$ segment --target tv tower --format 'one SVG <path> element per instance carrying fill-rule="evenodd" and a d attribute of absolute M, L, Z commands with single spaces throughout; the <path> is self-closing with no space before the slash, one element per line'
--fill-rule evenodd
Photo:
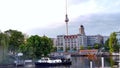
<path fill-rule="evenodd" d="M 65 5 L 66 11 L 65 17 L 66 27 L 66 35 L 68 35 L 68 23 L 69 21 L 67 11 L 67 0 L 66 1 Z"/>

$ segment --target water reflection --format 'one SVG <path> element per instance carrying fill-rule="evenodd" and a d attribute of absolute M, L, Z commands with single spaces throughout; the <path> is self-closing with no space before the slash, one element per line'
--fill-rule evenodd
<path fill-rule="evenodd" d="M 25 65 L 24 67 L 20 66 L 22 67 L 14 67 L 16 66 L 12 67 L 3 67 L 5 68 L 90 68 L 90 62 L 91 60 L 88 59 L 88 57 L 72 57 L 72 65 L 68 66 L 63 66 L 49 67 L 35 67 L 34 65 L 32 66 L 27 66 Z M 104 66 L 106 67 L 110 67 L 113 68 L 114 63 L 114 59 L 113 58 L 115 57 L 110 56 L 112 57 L 104 57 L 104 64 L 105 62 Z M 92 60 L 92 61 L 93 66 L 91 67 L 96 68 L 94 67 L 99 68 L 100 68 L 102 64 L 101 63 L 101 57 L 97 57 L 97 59 L 96 60 Z"/>
<path fill-rule="evenodd" d="M 57 66 L 55 67 L 34 67 L 37 68 L 73 68 L 70 66 Z"/>
<path fill-rule="evenodd" d="M 72 66 L 70 67 L 75 68 L 81 68 L 79 67 L 84 68 L 89 68 L 89 61 L 87 57 L 73 57 L 72 60 Z"/>
<path fill-rule="evenodd" d="M 87 58 L 89 57 L 73 57 L 72 60 L 72 64 L 71 68 L 90 68 L 90 61 L 92 61 Z M 113 58 L 115 57 L 110 56 L 112 57 L 104 57 L 104 66 L 107 67 L 113 67 L 114 66 L 114 62 Z M 92 60 L 93 65 L 92 66 L 93 68 L 97 67 L 97 68 L 101 67 L 102 63 L 101 62 L 101 57 L 97 57 L 97 59 L 96 60 Z"/>
<path fill-rule="evenodd" d="M 49 68 L 90 68 L 90 62 L 91 60 L 88 59 L 88 57 L 72 57 L 72 65 L 70 66 L 64 66 L 50 67 L 46 67 Z M 104 64 L 105 62 L 104 66 L 107 67 L 113 67 L 114 63 L 113 57 L 104 57 Z M 92 60 L 92 66 L 94 68 L 100 68 L 102 64 L 101 63 L 101 57 L 97 57 L 97 59 L 96 60 Z"/>
<path fill-rule="evenodd" d="M 111 68 L 113 68 L 114 62 L 112 57 L 110 57 L 109 60 L 110 60 L 110 64 Z"/>

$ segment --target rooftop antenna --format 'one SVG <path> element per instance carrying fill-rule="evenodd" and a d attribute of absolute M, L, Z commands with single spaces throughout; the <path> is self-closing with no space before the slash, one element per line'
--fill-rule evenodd
<path fill-rule="evenodd" d="M 66 35 L 68 35 L 68 23 L 69 21 L 67 11 L 67 0 L 66 1 L 65 5 L 66 11 L 65 17 L 66 27 Z"/>

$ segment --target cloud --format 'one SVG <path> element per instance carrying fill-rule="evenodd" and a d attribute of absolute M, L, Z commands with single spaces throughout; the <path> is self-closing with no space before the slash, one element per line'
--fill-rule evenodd
<path fill-rule="evenodd" d="M 66 34 L 65 25 L 64 18 L 65 20 L 65 0 L 34 0 L 36 1 L 30 0 L 1 0 L 0 3 L 0 28 L 2 31 L 10 29 L 15 29 L 31 35 L 33 34 L 37 34 L 41 35 L 46 34 L 49 36 L 53 36 L 51 37 L 61 34 Z M 69 22 L 69 32 L 70 34 L 74 34 L 79 33 L 79 31 L 78 29 L 81 24 L 85 25 L 86 31 L 87 34 L 95 34 L 100 33 L 98 32 L 105 34 L 109 34 L 109 33 L 118 29 L 118 24 L 117 26 L 119 19 L 118 20 L 119 16 L 118 17 L 120 10 L 120 0 L 82 0 L 68 0 L 68 16 L 70 21 Z M 95 27 L 94 32 L 92 33 L 91 30 L 92 27 Z M 102 31 L 96 32 L 99 30 L 103 29 L 102 30 L 106 29 L 105 30 L 107 31 Z M 110 25 L 106 27 L 105 27 L 106 25 Z M 53 31 L 54 29 L 54 33 Z M 101 26 L 103 27 L 100 27 Z"/>
<path fill-rule="evenodd" d="M 120 0 L 114 0 L 116 1 L 110 0 L 96 0 L 96 3 L 98 7 L 98 9 L 104 9 L 104 11 L 102 12 L 106 13 L 104 12 L 108 13 L 115 12 L 113 13 L 117 12 L 120 12 L 119 8 L 120 9 L 119 5 L 120 7 Z"/>
<path fill-rule="evenodd" d="M 110 34 L 110 33 L 118 31 L 120 31 L 120 23 L 119 25 L 120 19 L 119 20 L 120 16 L 120 13 L 115 13 L 111 14 L 94 14 L 82 16 L 80 16 L 76 19 L 70 22 L 69 23 L 69 34 L 77 34 L 79 33 L 79 29 L 80 25 L 84 25 L 85 31 L 87 36 L 88 35 L 95 35 L 99 34 L 107 36 L 111 35 Z M 44 29 L 36 28 L 38 29 L 34 29 L 30 32 L 34 31 L 36 34 L 42 35 L 44 34 L 50 37 L 56 37 L 58 35 L 65 35 L 66 33 L 66 31 L 65 22 L 64 25 L 59 27 L 57 27 L 53 29 Z"/>
<path fill-rule="evenodd" d="M 70 6 L 70 10 L 67 12 L 70 12 L 71 15 L 75 17 L 78 17 L 78 15 L 84 15 L 96 13 L 113 13 L 120 12 L 120 6 L 119 8 L 120 4 L 120 0 L 114 0 L 116 1 L 110 0 L 84 0 L 86 1 L 80 0 L 74 0 L 76 1 L 71 1 L 72 5 Z M 74 2 L 78 3 L 79 4 L 74 4 Z"/>
<path fill-rule="evenodd" d="M 70 25 L 77 25 L 73 27 L 78 27 L 82 24 L 85 26 L 85 30 L 87 31 L 85 31 L 88 36 L 89 34 L 92 35 L 97 34 L 108 35 L 108 37 L 111 32 L 119 31 L 120 30 L 120 26 L 119 28 L 120 24 L 119 24 L 120 20 L 119 17 L 120 19 L 120 13 L 106 14 L 102 13 L 104 14 L 93 14 L 84 16 L 80 16 L 75 20 L 71 22 L 74 22 Z M 74 29 L 78 30 L 76 28 Z"/>
<path fill-rule="evenodd" d="M 5 1 L 0 1 L 0 29 L 4 30 L 2 31 L 9 29 L 15 29 L 26 32 L 27 31 L 31 30 L 33 28 L 46 28 L 50 26 L 55 24 L 56 26 L 54 27 L 57 27 L 62 24 L 58 23 L 63 21 L 61 20 L 64 20 L 64 7 L 65 5 L 64 0 L 58 0 L 60 1 L 54 0 L 35 0 L 37 1 L 29 0 L 18 0 L 20 1 L 14 0 L 3 0 Z"/>
<path fill-rule="evenodd" d="M 90 1 L 88 0 L 68 0 L 68 3 L 72 4 L 70 5 L 75 5 L 84 3 Z"/>
<path fill-rule="evenodd" d="M 46 35 L 46 36 L 55 38 L 57 35 L 65 35 L 66 33 L 65 27 L 66 29 L 65 25 L 63 26 L 62 26 L 54 28 L 36 28 L 32 29 L 27 32 L 29 35 L 40 35 L 41 36 Z M 55 27 L 53 26 L 55 25 L 51 26 L 49 27 Z"/>

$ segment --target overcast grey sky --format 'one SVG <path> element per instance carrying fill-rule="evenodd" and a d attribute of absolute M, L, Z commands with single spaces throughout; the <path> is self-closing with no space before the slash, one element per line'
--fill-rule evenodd
<path fill-rule="evenodd" d="M 37 34 L 41 36 L 46 35 L 50 37 L 56 37 L 57 35 L 66 34 L 65 27 L 65 21 L 64 23 L 65 15 L 65 0 L 0 0 L 0 30 L 3 31 L 10 29 L 13 29 L 21 31 L 29 35 L 33 35 Z M 89 35 L 94 35 L 99 34 L 104 35 L 108 35 L 112 32 L 116 31 L 120 31 L 120 0 L 68 0 L 68 8 L 69 24 L 69 34 L 75 34 L 79 33 L 78 29 L 81 24 L 84 25 L 86 34 Z"/>

